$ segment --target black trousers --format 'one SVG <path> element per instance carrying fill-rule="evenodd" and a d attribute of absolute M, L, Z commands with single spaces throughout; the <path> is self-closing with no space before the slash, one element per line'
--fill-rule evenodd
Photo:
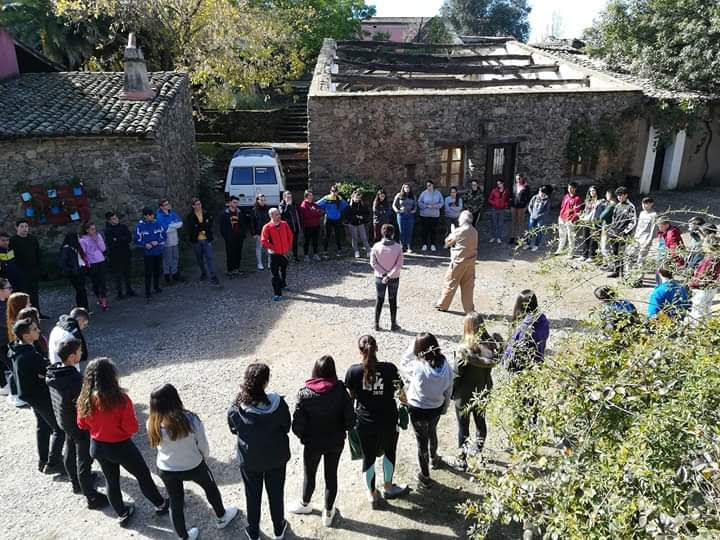
<path fill-rule="evenodd" d="M 69 276 L 69 280 L 75 291 L 75 306 L 83 307 L 89 310 L 89 303 L 87 293 L 85 286 L 85 277 L 83 273 L 78 273 L 78 274 Z"/>
<path fill-rule="evenodd" d="M 363 453 L 363 473 L 367 476 L 369 469 L 374 468 L 375 462 L 377 457 L 384 455 L 394 469 L 396 461 L 396 452 L 399 435 L 395 425 L 381 427 L 377 427 L 363 424 L 358 424 L 357 431 Z M 375 491 L 375 476 L 373 475 L 369 485 L 370 491 Z"/>
<path fill-rule="evenodd" d="M 36 440 L 39 463 L 44 464 L 58 464 L 62 462 L 62 450 L 65 439 L 65 435 L 57 423 L 52 406 L 49 395 L 45 398 L 27 400 L 31 407 L 36 418 Z"/>
<path fill-rule="evenodd" d="M 466 453 L 466 444 L 470 436 L 470 426 L 471 416 L 474 421 L 478 434 L 477 446 L 478 450 L 482 450 L 485 441 L 487 437 L 487 425 L 484 414 L 474 409 L 467 414 L 463 414 L 463 408 L 456 405 L 455 409 L 458 426 L 458 446 L 461 450 L 462 455 Z"/>
<path fill-rule="evenodd" d="M 92 459 L 90 455 L 90 437 L 89 432 L 77 429 L 65 433 L 64 462 L 65 468 L 74 488 L 79 488 L 85 497 L 91 497 L 96 491 L 93 484 L 91 472 L 92 464 Z"/>
<path fill-rule="evenodd" d="M 399 278 L 389 279 L 387 283 L 383 283 L 383 279 L 379 277 L 375 277 L 376 293 L 375 316 L 376 325 L 379 322 L 385 298 L 386 291 L 387 289 L 392 324 L 396 324 L 397 312 L 397 296 L 399 285 Z"/>
<path fill-rule="evenodd" d="M 293 235 L 292 248 L 293 258 L 297 261 L 299 257 L 299 241 L 300 231 L 298 230 L 299 231 L 292 230 Z"/>
<path fill-rule="evenodd" d="M 437 409 L 422 409 L 411 407 L 409 409 L 411 423 L 415 433 L 418 450 L 418 460 L 422 474 L 429 477 L 429 457 L 435 459 L 437 456 L 438 440 L 437 435 L 437 427 L 441 414 L 441 408 Z"/>
<path fill-rule="evenodd" d="M 421 225 L 421 230 L 422 244 L 430 246 L 431 245 L 435 245 L 435 232 L 440 219 L 439 217 L 420 217 Z"/>
<path fill-rule="evenodd" d="M 157 507 L 161 506 L 164 502 L 164 498 L 160 493 L 152 478 L 149 470 L 141 454 L 131 439 L 116 443 L 109 443 L 97 441 L 91 439 L 90 453 L 99 463 L 106 479 L 108 499 L 118 516 L 124 515 L 127 509 L 122 498 L 120 486 L 120 465 L 134 477 L 135 477 L 144 496 L 148 499 Z"/>
<path fill-rule="evenodd" d="M 325 228 L 324 251 L 328 251 L 330 236 L 334 234 L 337 250 L 337 251 L 341 251 L 344 237 L 344 227 L 341 220 L 331 220 L 327 219 L 325 223 Z"/>
<path fill-rule="evenodd" d="M 272 276 L 271 280 L 274 294 L 277 296 L 282 296 L 282 289 L 287 286 L 286 279 L 288 263 L 288 259 L 285 255 L 271 254 L 270 259 L 270 268 Z"/>
<path fill-rule="evenodd" d="M 23 292 L 29 295 L 31 302 L 32 306 L 36 308 L 40 311 L 39 296 L 39 282 L 38 278 L 28 275 L 27 274 L 24 269 L 21 271 L 27 275 L 23 276 L 21 287 L 17 287 L 17 292 Z"/>
<path fill-rule="evenodd" d="M 188 534 L 184 514 L 184 494 L 183 481 L 189 481 L 194 482 L 201 486 L 205 492 L 208 501 L 212 507 L 217 517 L 222 517 L 225 512 L 222 499 L 212 473 L 204 461 L 198 467 L 185 471 L 167 471 L 159 470 L 159 475 L 165 486 L 170 500 L 170 511 L 173 527 L 180 538 L 187 538 Z"/>
<path fill-rule="evenodd" d="M 303 459 L 304 473 L 302 501 L 306 504 L 310 502 L 316 486 L 316 474 L 322 457 L 324 464 L 325 491 L 324 498 L 325 509 L 329 511 L 333 508 L 338 489 L 337 472 L 340 458 L 344 447 L 342 446 L 338 449 L 325 452 L 311 449 L 306 446 L 303 451 Z"/>
<path fill-rule="evenodd" d="M 240 468 L 245 490 L 247 519 L 248 523 L 247 531 L 252 538 L 259 537 L 260 531 L 259 527 L 261 510 L 263 483 L 267 493 L 274 530 L 276 536 L 280 535 L 284 526 L 284 488 L 286 473 L 286 466 L 265 471 L 248 471 L 243 464 Z"/>
<path fill-rule="evenodd" d="M 145 296 L 151 296 L 151 284 L 154 288 L 156 292 L 160 287 L 160 277 L 162 274 L 162 254 L 157 255 L 144 255 L 144 268 L 145 290 Z"/>
<path fill-rule="evenodd" d="M 318 253 L 318 246 L 320 235 L 321 227 L 305 227 L 304 232 L 304 252 L 305 256 L 309 256 L 309 249 L 312 243 L 313 252 L 316 256 Z M 327 246 L 325 248 L 327 251 Z"/>
<path fill-rule="evenodd" d="M 90 267 L 89 272 L 94 295 L 99 299 L 107 297 L 106 284 L 106 264 L 104 260 L 103 262 L 92 264 Z"/>
<path fill-rule="evenodd" d="M 128 252 L 127 255 L 121 256 L 119 255 L 111 256 L 110 261 L 110 267 L 114 278 L 116 290 L 118 295 L 123 295 L 123 283 L 127 294 L 132 290 L 131 283 L 131 252 Z"/>
<path fill-rule="evenodd" d="M 585 258 L 594 258 L 597 252 L 598 246 L 599 230 L 591 225 L 583 225 L 580 232 L 582 249 L 582 253 Z"/>
<path fill-rule="evenodd" d="M 235 235 L 231 234 L 228 239 L 225 240 L 226 254 L 226 265 L 228 273 L 236 271 L 240 269 L 244 239 L 244 235 Z"/>

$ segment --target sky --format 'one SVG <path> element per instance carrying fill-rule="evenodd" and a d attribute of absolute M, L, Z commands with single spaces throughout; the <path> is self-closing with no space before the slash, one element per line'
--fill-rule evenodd
<path fill-rule="evenodd" d="M 584 29 L 590 25 L 599 12 L 606 4 L 608 0 L 529 0 L 532 10 L 530 15 L 531 33 L 530 42 L 538 41 L 544 37 L 555 12 L 562 18 L 562 35 L 556 37 L 580 37 Z M 402 16 L 432 16 L 437 14 L 444 0 L 366 0 L 366 4 L 374 4 L 377 9 L 377 16 L 393 17 Z"/>

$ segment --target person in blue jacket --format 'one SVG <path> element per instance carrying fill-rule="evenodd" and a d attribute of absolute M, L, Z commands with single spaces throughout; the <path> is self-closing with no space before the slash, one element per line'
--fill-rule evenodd
<path fill-rule="evenodd" d="M 155 213 L 149 206 L 142 209 L 143 218 L 138 223 L 135 230 L 135 244 L 143 249 L 144 262 L 145 294 L 147 300 L 151 299 L 151 281 L 154 286 L 155 293 L 161 293 L 160 282 L 160 276 L 162 272 L 162 262 L 164 247 L 167 239 L 167 235 L 162 225 L 156 221 Z"/>
<path fill-rule="evenodd" d="M 163 271 L 165 282 L 168 286 L 172 281 L 181 282 L 185 281 L 179 272 L 179 240 L 178 229 L 182 228 L 183 222 L 179 215 L 172 208 L 170 201 L 167 199 L 161 199 L 156 214 L 156 220 L 163 228 L 167 236 L 166 242 L 164 246 L 162 257 Z"/>
<path fill-rule="evenodd" d="M 342 197 L 339 193 L 337 185 L 332 185 L 330 189 L 330 193 L 319 200 L 316 204 L 325 211 L 325 234 L 324 245 L 325 255 L 327 255 L 331 233 L 334 233 L 338 256 L 342 255 L 342 248 L 344 232 L 343 227 L 343 216 L 349 204 Z"/>
<path fill-rule="evenodd" d="M 671 318 L 683 319 L 690 307 L 689 295 L 688 288 L 677 281 L 673 279 L 673 275 L 672 270 L 664 267 L 658 270 L 658 274 L 662 282 L 655 287 L 651 293 L 648 303 L 648 317 L 651 319 L 656 318 L 661 312 Z"/>

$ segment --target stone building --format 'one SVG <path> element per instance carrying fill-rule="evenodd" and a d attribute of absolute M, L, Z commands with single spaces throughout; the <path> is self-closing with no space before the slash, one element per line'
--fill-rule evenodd
<path fill-rule="evenodd" d="M 648 150 L 648 127 L 634 113 L 648 97 L 636 81 L 624 80 L 543 49 L 531 47 L 507 38 L 462 37 L 462 44 L 444 45 L 325 41 L 317 63 L 308 101 L 310 182 L 320 192 L 331 183 L 352 178 L 368 180 L 393 189 L 407 181 L 421 186 L 428 179 L 443 187 L 467 185 L 472 178 L 487 188 L 500 178 L 509 184 L 516 172 L 525 172 L 533 185 L 565 183 L 569 177 L 582 176 L 589 182 L 610 174 L 640 185 Z M 591 160 L 570 156 L 569 141 L 582 136 L 577 126 L 586 123 L 596 130 L 601 122 L 617 131 L 617 150 L 612 154 L 602 151 Z M 698 177 L 676 173 L 675 186 L 697 183 Z M 670 169 L 679 169 L 680 158 L 672 158 Z M 662 186 L 671 188 L 670 180 Z"/>
<path fill-rule="evenodd" d="M 65 182 L 72 177 L 82 181 L 88 200 L 92 219 L 102 224 L 105 212 L 111 209 L 135 222 L 143 205 L 156 205 L 159 198 L 166 197 L 174 201 L 177 208 L 189 208 L 189 200 L 196 192 L 198 170 L 188 77 L 185 73 L 169 72 L 147 73 L 141 52 L 131 43 L 126 50 L 126 73 L 71 72 L 27 73 L 20 69 L 0 71 L 0 192 L 2 228 L 9 230 L 28 204 L 22 200 L 21 193 L 30 188 Z M 64 235 L 66 226 L 38 226 L 35 231 L 47 240 Z"/>

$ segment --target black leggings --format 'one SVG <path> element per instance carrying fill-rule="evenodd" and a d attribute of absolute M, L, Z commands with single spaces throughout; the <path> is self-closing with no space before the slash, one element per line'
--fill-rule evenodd
<path fill-rule="evenodd" d="M 156 292 L 160 290 L 159 283 L 160 285 L 160 277 L 162 273 L 162 255 L 144 255 L 144 271 L 145 293 L 148 298 L 151 294 L 151 285 L 153 286 Z"/>
<path fill-rule="evenodd" d="M 303 452 L 304 476 L 302 501 L 305 505 L 310 502 L 316 485 L 316 474 L 321 458 L 323 458 L 324 466 L 325 491 L 324 500 L 325 509 L 329 511 L 333 508 L 338 489 L 337 473 L 339 462 L 343 449 L 343 447 L 325 452 L 311 449 L 306 446 Z"/>
<path fill-rule="evenodd" d="M 331 220 L 327 219 L 325 223 L 325 230 L 324 249 L 327 253 L 329 245 L 330 235 L 334 233 L 337 250 L 341 252 L 344 235 L 344 226 L 340 220 Z"/>
<path fill-rule="evenodd" d="M 420 217 L 421 224 L 421 228 L 422 244 L 430 246 L 431 245 L 435 245 L 435 234 L 436 228 L 440 220 L 440 217 Z"/>
<path fill-rule="evenodd" d="M 399 285 L 399 278 L 389 279 L 387 283 L 383 283 L 383 278 L 375 277 L 376 293 L 375 316 L 375 323 L 379 325 L 379 322 L 385 298 L 386 291 L 387 289 L 392 324 L 396 324 L 397 312 L 397 296 Z"/>
<path fill-rule="evenodd" d="M 320 229 L 319 225 L 318 227 L 306 227 L 304 230 L 304 252 L 305 256 L 309 256 L 309 249 L 312 244 L 313 252 L 316 256 L 318 253 L 318 246 L 320 234 Z M 325 248 L 327 251 L 327 246 Z"/>
<path fill-rule="evenodd" d="M 35 400 L 31 399 L 26 400 L 31 406 L 36 419 L 36 440 L 39 462 L 41 464 L 49 464 L 53 465 L 62 463 L 62 451 L 65 439 L 65 435 L 57 423 L 49 396 Z"/>
<path fill-rule="evenodd" d="M 89 308 L 89 303 L 85 286 L 85 276 L 81 273 L 69 276 L 69 280 L 75 291 L 75 305 L 80 307 Z"/>
<path fill-rule="evenodd" d="M 379 429 L 372 426 L 368 426 L 360 424 L 357 429 L 360 440 L 363 453 L 363 461 L 362 468 L 368 490 L 374 493 L 375 489 L 375 464 L 376 458 L 384 455 L 383 462 L 383 470 L 384 482 L 390 483 L 392 481 L 396 459 L 396 450 L 399 435 L 395 424 Z"/>
<path fill-rule="evenodd" d="M 180 538 L 188 538 L 184 514 L 184 494 L 183 481 L 193 481 L 202 487 L 210 504 L 218 518 L 224 516 L 225 512 L 222 499 L 212 473 L 204 461 L 194 469 L 183 471 L 167 471 L 159 470 L 159 475 L 165 486 L 170 500 L 170 511 L 173 527 Z"/>
<path fill-rule="evenodd" d="M 437 426 L 442 412 L 442 408 L 434 409 L 424 409 L 409 407 L 410 418 L 416 437 L 418 449 L 418 460 L 422 474 L 429 477 L 429 456 L 436 460 L 438 447 Z"/>
<path fill-rule="evenodd" d="M 107 483 L 107 496 L 115 512 L 120 516 L 125 515 L 127 508 L 123 501 L 120 486 L 120 465 L 135 477 L 144 496 L 148 499 L 157 507 L 163 506 L 164 500 L 152 478 L 149 470 L 141 454 L 131 439 L 116 443 L 109 443 L 97 441 L 93 439 L 91 443 L 90 453 L 100 464 Z"/>
<path fill-rule="evenodd" d="M 591 225 L 584 225 L 581 229 L 581 237 L 582 253 L 585 258 L 594 258 L 598 248 L 598 243 L 599 231 Z"/>

